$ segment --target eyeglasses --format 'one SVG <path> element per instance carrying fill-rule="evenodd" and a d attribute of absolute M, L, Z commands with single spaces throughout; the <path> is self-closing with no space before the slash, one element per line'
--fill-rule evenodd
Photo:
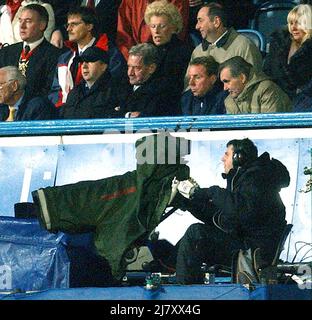
<path fill-rule="evenodd" d="M 78 22 L 73 22 L 65 24 L 65 28 L 68 29 L 70 27 L 75 27 L 79 25 L 85 23 L 82 21 Z"/>
<path fill-rule="evenodd" d="M 11 79 L 5 82 L 0 83 L 0 90 L 2 90 L 3 89 L 5 84 L 7 84 L 12 81 L 15 81 L 15 79 Z"/>
<path fill-rule="evenodd" d="M 165 24 L 157 24 L 159 25 L 155 24 L 151 24 L 148 26 L 152 29 L 158 29 L 156 28 L 164 29 L 169 25 Z"/>

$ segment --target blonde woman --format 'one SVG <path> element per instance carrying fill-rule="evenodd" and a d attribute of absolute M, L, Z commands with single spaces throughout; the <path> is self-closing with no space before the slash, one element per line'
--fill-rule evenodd
<path fill-rule="evenodd" d="M 122 0 L 120 5 L 118 9 L 118 18 L 116 42 L 117 46 L 124 56 L 127 61 L 128 57 L 128 52 L 131 47 L 139 43 L 147 42 L 150 38 L 150 34 L 149 29 L 144 20 L 144 15 L 147 5 L 156 1 L 154 0 Z M 183 18 L 183 31 L 179 34 L 179 38 L 183 40 L 187 39 L 187 35 L 189 14 L 189 0 L 168 0 L 175 5 L 176 5 Z"/>
<path fill-rule="evenodd" d="M 22 41 L 19 32 L 19 18 L 23 7 L 30 4 L 37 3 L 42 5 L 47 11 L 49 16 L 49 20 L 47 28 L 44 35 L 47 40 L 50 41 L 51 35 L 54 29 L 55 25 L 55 18 L 53 9 L 51 5 L 42 1 L 38 0 L 7 0 L 5 5 L 1 8 L 0 27 L 0 44 L 13 44 Z"/>
<path fill-rule="evenodd" d="M 264 63 L 264 71 L 275 80 L 275 82 L 287 92 L 292 100 L 312 78 L 312 6 L 308 4 L 302 4 L 293 8 L 289 13 L 287 19 L 287 28 L 272 33 L 270 41 L 270 48 Z"/>
<path fill-rule="evenodd" d="M 157 47 L 159 60 L 158 73 L 159 75 L 163 76 L 176 91 L 178 95 L 182 93 L 184 77 L 191 55 L 191 47 L 186 43 L 178 38 L 177 34 L 179 34 L 183 28 L 183 19 L 177 7 L 166 0 L 161 0 L 159 1 L 154 1 L 147 6 L 144 17 L 146 25 L 149 27 L 151 35 L 151 42 Z"/>

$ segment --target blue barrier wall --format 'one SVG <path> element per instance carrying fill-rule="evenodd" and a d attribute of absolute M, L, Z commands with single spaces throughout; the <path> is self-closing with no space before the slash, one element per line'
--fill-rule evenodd
<path fill-rule="evenodd" d="M 312 114 L 264 114 L 254 115 L 153 118 L 129 119 L 112 119 L 20 122 L 12 123 L 0 123 L 0 190 L 3 200 L 0 204 L 0 216 L 14 216 L 14 203 L 19 202 L 32 201 L 30 192 L 41 187 L 66 184 L 84 180 L 92 180 L 124 173 L 135 168 L 134 142 L 140 137 L 158 130 L 170 130 L 173 135 L 184 136 L 192 141 L 192 150 L 188 160 L 192 175 L 203 188 L 214 184 L 225 185 L 220 175 L 223 169 L 221 158 L 227 141 L 234 138 L 240 139 L 247 137 L 255 141 L 260 153 L 267 151 L 275 158 L 279 159 L 288 167 L 291 177 L 291 185 L 281 193 L 287 209 L 287 222 L 295 224 L 287 243 L 287 247 L 283 254 L 284 259 L 291 261 L 295 255 L 297 241 L 311 242 L 311 193 L 298 192 L 304 188 L 309 177 L 303 174 L 304 167 L 311 167 L 312 126 Z M 196 220 L 189 213 L 181 212 L 172 216 L 158 227 L 164 238 L 171 237 L 170 241 L 175 242 L 181 237 L 188 226 Z M 171 225 L 180 226 L 173 235 Z M 298 255 L 296 259 L 300 260 L 302 256 Z"/>

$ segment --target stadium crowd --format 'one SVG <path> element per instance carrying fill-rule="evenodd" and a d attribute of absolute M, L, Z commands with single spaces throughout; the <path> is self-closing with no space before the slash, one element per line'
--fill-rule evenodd
<path fill-rule="evenodd" d="M 220 1 L 184 0 L 100 0 L 84 1 L 70 0 L 64 1 L 6 0 L 0 2 L 0 121 L 9 121 L 86 118 L 108 118 L 256 113 L 312 111 L 312 7 L 309 1 L 293 1 L 293 8 L 288 12 L 287 21 L 282 22 L 278 30 L 272 29 L 265 52 L 250 38 L 239 31 L 248 28 L 262 1 Z"/>

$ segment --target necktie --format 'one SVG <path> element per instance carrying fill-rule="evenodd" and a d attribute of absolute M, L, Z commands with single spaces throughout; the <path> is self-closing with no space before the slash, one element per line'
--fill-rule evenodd
<path fill-rule="evenodd" d="M 15 111 L 16 113 L 16 108 L 13 106 L 9 106 L 9 115 L 7 119 L 5 120 L 10 122 L 13 121 L 14 121 Z"/>
<path fill-rule="evenodd" d="M 75 85 L 79 83 L 82 77 L 81 76 L 81 68 L 80 66 L 81 64 L 78 59 L 79 54 L 75 54 L 77 55 L 75 56 L 70 67 L 70 71 L 72 75 L 73 80 Z"/>
<path fill-rule="evenodd" d="M 29 45 L 25 45 L 24 50 L 25 55 L 27 56 L 30 51 L 30 46 Z"/>
<path fill-rule="evenodd" d="M 29 59 L 32 53 L 31 51 L 30 53 L 30 47 L 29 45 L 25 45 L 24 49 L 22 51 L 19 62 L 19 69 L 24 76 L 26 76 L 26 72 L 28 64 Z"/>
<path fill-rule="evenodd" d="M 88 0 L 87 3 L 87 7 L 94 9 L 95 7 L 95 1 L 93 0 Z"/>

